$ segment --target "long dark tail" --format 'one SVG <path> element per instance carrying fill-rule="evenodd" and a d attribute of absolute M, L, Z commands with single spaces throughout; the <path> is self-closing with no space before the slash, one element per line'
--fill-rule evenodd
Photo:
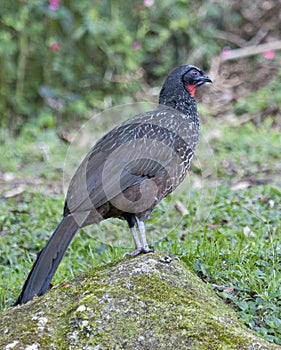
<path fill-rule="evenodd" d="M 36 295 L 43 295 L 50 287 L 50 283 L 67 248 L 79 227 L 74 218 L 70 215 L 63 218 L 63 219 L 49 240 L 47 244 L 40 252 L 24 284 L 21 292 L 14 306 L 26 303 Z"/>

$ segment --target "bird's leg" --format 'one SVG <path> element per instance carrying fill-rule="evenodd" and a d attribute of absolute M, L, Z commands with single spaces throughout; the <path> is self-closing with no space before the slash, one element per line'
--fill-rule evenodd
<path fill-rule="evenodd" d="M 153 252 L 154 250 L 150 248 L 149 247 L 147 241 L 145 232 L 145 228 L 144 221 L 137 219 L 139 229 L 140 233 L 141 248 L 141 252 L 146 253 Z"/>
<path fill-rule="evenodd" d="M 134 251 L 131 253 L 128 254 L 134 256 L 139 254 L 141 253 L 142 245 L 139 238 L 137 233 L 136 226 L 132 226 L 134 227 L 130 227 L 130 230 L 134 241 L 135 247 L 135 251 Z"/>
<path fill-rule="evenodd" d="M 136 256 L 142 253 L 154 252 L 149 247 L 147 243 L 145 232 L 144 222 L 140 220 L 133 215 L 132 215 L 125 217 L 128 223 L 134 242 L 135 246 L 135 250 L 133 252 L 127 253 L 124 255 Z M 139 233 L 140 231 L 140 238 L 139 236 L 136 229 L 136 223 L 138 223 Z"/>
<path fill-rule="evenodd" d="M 138 236 L 138 234 L 136 228 L 136 224 L 137 220 L 135 216 L 131 214 L 132 215 L 124 215 L 124 217 L 127 221 L 133 238 L 135 246 L 135 250 L 133 252 L 127 253 L 124 255 L 134 256 L 139 255 L 142 251 L 142 244 Z"/>

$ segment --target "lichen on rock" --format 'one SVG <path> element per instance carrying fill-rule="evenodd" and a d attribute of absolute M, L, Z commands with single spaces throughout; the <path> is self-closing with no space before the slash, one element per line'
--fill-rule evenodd
<path fill-rule="evenodd" d="M 219 299 L 216 294 L 195 275 L 175 259 L 167 259 L 163 253 L 152 253 L 94 268 L 75 279 L 70 283 L 53 289 L 42 297 L 36 298 L 25 305 L 7 310 L 1 315 L 0 326 L 0 348 L 5 350 L 67 349 L 85 349 L 89 350 L 108 349 L 209 349 L 250 349 L 272 349 L 277 350 L 281 347 L 267 342 L 254 335 L 239 322 L 233 310 Z"/>

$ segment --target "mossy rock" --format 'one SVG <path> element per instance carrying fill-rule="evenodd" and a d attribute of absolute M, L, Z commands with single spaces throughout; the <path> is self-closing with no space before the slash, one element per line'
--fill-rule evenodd
<path fill-rule="evenodd" d="M 37 350 L 42 349 L 195 349 L 201 350 L 234 349 L 281 349 L 281 347 L 267 342 L 254 335 L 239 322 L 233 310 L 222 302 L 215 293 L 196 276 L 175 259 L 171 259 L 163 254 L 155 253 L 140 256 L 92 269 L 71 282 L 54 288 L 42 297 L 36 298 L 25 305 L 9 309 L 1 314 L 0 327 L 0 348 L 8 350 L 13 349 Z"/>

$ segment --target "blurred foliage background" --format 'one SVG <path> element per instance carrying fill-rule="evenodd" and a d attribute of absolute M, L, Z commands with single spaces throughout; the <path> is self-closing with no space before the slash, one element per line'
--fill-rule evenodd
<path fill-rule="evenodd" d="M 51 114 L 57 117 L 84 117 L 95 108 L 103 109 L 123 96 L 132 96 L 139 88 L 138 80 L 144 75 L 147 80 L 151 82 L 165 74 L 178 62 L 184 62 L 195 47 L 200 48 L 200 64 L 207 61 L 218 48 L 210 42 L 210 34 L 214 27 L 214 22 L 220 15 L 216 6 L 207 6 L 198 19 L 193 14 L 200 9 L 201 2 L 167 0 L 155 3 L 138 1 L 84 1 L 80 2 L 64 1 L 17 1 L 13 2 L 3 0 L 0 18 L 0 52 L 1 80 L 0 105 L 1 123 L 18 129 L 27 118 Z"/>
<path fill-rule="evenodd" d="M 77 1 L 41 0 L 19 0 L 15 1 L 3 0 L 1 4 L 0 21 L 0 126 L 6 126 L 17 132 L 28 119 L 36 117 L 45 127 L 52 127 L 56 121 L 86 118 L 94 111 L 106 108 L 113 104 L 142 99 L 148 94 L 147 85 L 159 85 L 168 71 L 178 64 L 189 62 L 206 69 L 210 67 L 212 58 L 226 46 L 236 48 L 251 40 L 262 29 L 264 37 L 271 38 L 278 30 L 280 1 L 255 1 L 252 5 L 245 1 L 232 1 L 212 0 L 208 1 L 170 0 L 157 1 L 149 0 L 120 1 L 114 0 Z"/>

